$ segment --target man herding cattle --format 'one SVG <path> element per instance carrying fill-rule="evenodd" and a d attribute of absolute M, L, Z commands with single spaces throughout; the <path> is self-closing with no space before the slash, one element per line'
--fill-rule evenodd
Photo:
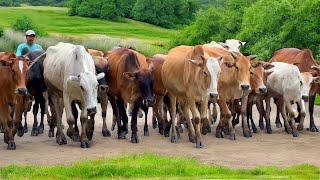
<path fill-rule="evenodd" d="M 19 45 L 16 52 L 16 56 L 19 57 L 24 56 L 26 53 L 35 51 L 36 50 L 42 50 L 42 47 L 34 42 L 35 40 L 36 34 L 33 30 L 29 30 L 25 32 L 26 38 L 27 43 L 23 43 Z"/>

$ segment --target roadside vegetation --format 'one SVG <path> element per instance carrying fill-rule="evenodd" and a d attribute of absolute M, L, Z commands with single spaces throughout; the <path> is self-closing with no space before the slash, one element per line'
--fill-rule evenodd
<path fill-rule="evenodd" d="M 0 178 L 7 179 L 64 179 L 111 178 L 119 179 L 120 178 L 140 178 L 157 179 L 161 178 L 178 179 L 246 179 L 318 179 L 320 176 L 320 168 L 310 165 L 304 164 L 286 168 L 268 167 L 259 167 L 251 169 L 233 169 L 224 167 L 209 165 L 204 165 L 192 159 L 160 156 L 149 154 L 144 154 L 140 155 L 136 155 L 124 156 L 116 158 L 111 158 L 100 160 L 83 161 L 69 166 L 63 166 L 61 165 L 49 167 L 29 166 L 9 166 L 4 168 L 0 168 Z"/>

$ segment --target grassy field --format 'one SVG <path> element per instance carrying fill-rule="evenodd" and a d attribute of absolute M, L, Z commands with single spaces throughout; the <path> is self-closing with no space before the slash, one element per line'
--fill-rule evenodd
<path fill-rule="evenodd" d="M 317 167 L 305 164 L 287 168 L 265 167 L 250 169 L 231 169 L 223 167 L 203 165 L 192 159 L 166 157 L 149 154 L 144 154 L 142 155 L 134 155 L 116 158 L 91 161 L 86 161 L 67 166 L 42 167 L 34 166 L 21 167 L 17 166 L 9 166 L 4 168 L 0 168 L 0 178 L 7 179 L 65 179 L 74 178 L 72 179 L 103 178 L 126 178 L 157 179 L 161 178 L 180 179 L 220 179 L 225 178 L 229 179 L 248 178 L 263 179 L 277 178 L 286 179 L 320 179 L 320 169 Z"/>
<path fill-rule="evenodd" d="M 27 6 L 23 7 L 12 7 L 6 8 L 0 7 L 0 17 L 6 17 L 4 18 L 0 18 L 0 25 L 8 28 L 12 26 L 12 25 L 18 17 L 25 15 L 32 18 L 37 25 L 42 28 L 47 32 L 51 34 L 55 34 L 57 33 L 67 35 L 83 35 L 85 36 L 98 34 L 101 35 L 105 35 L 113 37 L 128 38 L 135 38 L 143 40 L 160 41 L 167 41 L 171 36 L 175 34 L 175 30 L 169 30 L 145 23 L 128 19 L 124 19 L 118 22 L 102 20 L 98 19 L 72 16 L 67 16 L 67 8 L 49 7 L 40 7 Z"/>

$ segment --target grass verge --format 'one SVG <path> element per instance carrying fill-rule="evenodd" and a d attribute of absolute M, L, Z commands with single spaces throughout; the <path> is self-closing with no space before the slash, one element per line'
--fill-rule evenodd
<path fill-rule="evenodd" d="M 267 167 L 261 167 L 250 169 L 233 169 L 216 166 L 204 165 L 192 159 L 167 157 L 150 154 L 143 154 L 141 155 L 133 155 L 101 160 L 87 161 L 76 163 L 70 166 L 56 166 L 48 167 L 30 166 L 22 167 L 13 165 L 0 169 L 0 178 L 7 179 L 68 179 L 73 178 L 77 179 L 98 178 L 140 178 L 157 179 L 161 178 L 182 179 L 193 179 L 197 178 L 208 179 L 237 179 L 241 178 L 250 179 L 254 178 L 259 179 L 281 178 L 282 179 L 320 179 L 320 168 L 311 165 L 303 164 L 287 168 Z"/>

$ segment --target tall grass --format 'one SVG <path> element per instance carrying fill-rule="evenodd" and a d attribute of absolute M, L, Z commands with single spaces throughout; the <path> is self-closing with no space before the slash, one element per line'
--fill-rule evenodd
<path fill-rule="evenodd" d="M 136 39 L 123 39 L 111 37 L 103 36 L 81 37 L 75 37 L 63 35 L 54 35 L 56 36 L 42 37 L 37 37 L 36 42 L 41 45 L 45 50 L 50 46 L 56 45 L 60 42 L 67 42 L 75 44 L 80 44 L 88 48 L 95 49 L 103 51 L 109 50 L 116 46 L 131 47 L 144 54 L 147 56 L 150 56 L 159 53 L 166 53 L 167 49 L 163 47 L 156 45 L 150 43 L 145 41 L 141 41 Z M 15 52 L 16 48 L 20 43 L 25 42 L 25 38 L 24 34 L 16 31 L 10 30 L 5 30 L 3 37 L 0 38 L 0 51 L 4 51 Z"/>
<path fill-rule="evenodd" d="M 192 159 L 159 156 L 150 154 L 144 154 L 140 155 L 123 156 L 118 158 L 89 161 L 84 161 L 68 166 L 63 166 L 61 165 L 50 167 L 29 166 L 23 167 L 12 165 L 4 168 L 0 168 L 0 178 L 7 179 L 67 179 L 110 178 L 115 178 L 119 179 L 128 178 L 169 179 L 223 179 L 272 179 L 320 179 L 320 168 L 311 165 L 305 164 L 287 168 L 267 167 L 261 167 L 250 169 L 232 169 L 218 166 L 208 165 L 203 165 Z"/>

